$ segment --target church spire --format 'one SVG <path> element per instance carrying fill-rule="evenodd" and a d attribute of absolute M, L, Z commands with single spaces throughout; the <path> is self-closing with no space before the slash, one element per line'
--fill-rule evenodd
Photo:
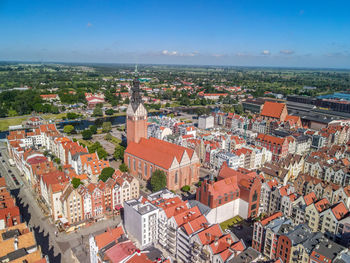
<path fill-rule="evenodd" d="M 130 103 L 134 111 L 135 112 L 140 104 L 142 103 L 142 98 L 140 88 L 140 83 L 138 78 L 136 76 L 133 81 L 133 85 L 131 89 L 131 98 Z"/>

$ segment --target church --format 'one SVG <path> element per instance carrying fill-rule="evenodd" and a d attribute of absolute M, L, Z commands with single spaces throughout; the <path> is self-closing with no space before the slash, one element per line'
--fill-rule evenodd
<path fill-rule="evenodd" d="M 147 111 L 142 102 L 139 79 L 134 79 L 131 91 L 131 97 L 127 112 L 127 148 L 124 155 L 124 160 L 129 169 L 130 173 L 134 176 L 144 180 L 149 180 L 155 170 L 160 170 L 164 171 L 167 177 L 167 188 L 171 190 L 177 190 L 186 185 L 190 185 L 198 181 L 199 175 L 200 162 L 198 157 L 194 150 L 154 138 L 147 138 Z"/>

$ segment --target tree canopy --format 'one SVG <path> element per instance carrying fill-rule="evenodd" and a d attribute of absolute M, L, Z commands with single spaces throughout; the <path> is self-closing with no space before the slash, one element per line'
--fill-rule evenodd
<path fill-rule="evenodd" d="M 92 139 L 92 131 L 89 129 L 87 129 L 82 132 L 82 136 L 84 140 L 88 140 Z"/>
<path fill-rule="evenodd" d="M 79 187 L 80 184 L 83 184 L 79 178 L 77 178 L 73 177 L 71 182 L 72 184 L 75 189 Z"/>
<path fill-rule="evenodd" d="M 64 130 L 63 128 L 64 133 L 71 134 L 74 130 L 74 126 L 72 125 L 68 125 L 64 126 Z"/>
<path fill-rule="evenodd" d="M 119 169 L 121 172 L 128 172 L 129 170 L 126 164 L 125 163 L 121 163 L 123 164 L 120 164 Z"/>
<path fill-rule="evenodd" d="M 115 169 L 111 167 L 107 167 L 105 168 L 104 168 L 99 176 L 99 179 L 103 181 L 104 182 L 106 182 L 109 177 L 110 179 L 113 175 L 115 171 Z"/>
<path fill-rule="evenodd" d="M 166 179 L 166 175 L 164 171 L 160 170 L 155 170 L 152 174 L 150 182 L 152 192 L 156 192 L 166 187 L 167 184 Z"/>

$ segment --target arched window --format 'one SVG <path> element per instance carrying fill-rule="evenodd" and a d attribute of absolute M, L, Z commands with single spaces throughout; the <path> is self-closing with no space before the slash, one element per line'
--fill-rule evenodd
<path fill-rule="evenodd" d="M 176 170 L 175 177 L 175 184 L 179 183 L 178 182 L 178 172 Z"/>

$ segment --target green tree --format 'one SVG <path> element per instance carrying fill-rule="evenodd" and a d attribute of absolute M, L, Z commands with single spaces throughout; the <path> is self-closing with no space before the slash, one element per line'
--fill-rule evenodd
<path fill-rule="evenodd" d="M 102 131 L 105 133 L 107 133 L 111 131 L 112 130 L 112 126 L 111 122 L 103 122 L 102 127 Z"/>
<path fill-rule="evenodd" d="M 121 163 L 123 164 L 120 164 L 119 169 L 121 172 L 128 172 L 129 170 L 126 164 L 125 163 Z"/>
<path fill-rule="evenodd" d="M 8 116 L 11 117 L 17 116 L 18 114 L 16 110 L 11 110 L 13 109 L 9 110 L 8 111 Z"/>
<path fill-rule="evenodd" d="M 107 109 L 105 112 L 106 115 L 112 115 L 116 112 L 112 109 Z"/>
<path fill-rule="evenodd" d="M 93 134 L 97 134 L 97 126 L 95 125 L 91 125 L 89 128 L 90 130 Z"/>
<path fill-rule="evenodd" d="M 99 159 L 103 159 L 106 160 L 108 156 L 108 154 L 105 149 L 101 146 L 102 147 L 97 149 L 97 154 L 99 158 Z"/>
<path fill-rule="evenodd" d="M 58 166 L 61 162 L 60 158 L 56 157 L 54 158 L 54 162 L 58 164 Z"/>
<path fill-rule="evenodd" d="M 160 170 L 155 170 L 152 174 L 150 182 L 152 192 L 156 192 L 166 187 L 166 176 L 164 171 Z"/>
<path fill-rule="evenodd" d="M 88 140 L 92 139 L 92 133 L 90 129 L 87 129 L 82 132 L 82 136 L 84 140 Z"/>
<path fill-rule="evenodd" d="M 123 160 L 124 157 L 125 147 L 124 147 L 120 145 L 118 145 L 115 149 L 113 156 L 114 156 L 115 160 Z"/>
<path fill-rule="evenodd" d="M 189 192 L 190 190 L 190 186 L 188 185 L 183 186 L 181 189 L 183 192 Z"/>
<path fill-rule="evenodd" d="M 70 112 L 66 114 L 68 120 L 69 119 L 76 119 L 80 117 L 80 115 L 76 113 L 72 112 Z"/>
<path fill-rule="evenodd" d="M 64 133 L 71 134 L 74 130 L 74 126 L 72 125 L 68 125 L 64 126 L 64 130 L 63 128 Z"/>
<path fill-rule="evenodd" d="M 110 141 L 114 138 L 113 137 L 110 133 L 107 133 L 104 138 L 106 139 L 104 140 Z"/>
<path fill-rule="evenodd" d="M 111 167 L 107 167 L 102 170 L 100 176 L 99 174 L 99 179 L 103 181 L 104 182 L 106 182 L 109 177 L 110 179 L 113 175 L 115 171 L 115 169 Z"/>
<path fill-rule="evenodd" d="M 77 178 L 73 177 L 71 182 L 72 184 L 75 189 L 79 187 L 80 184 L 83 184 L 79 178 Z"/>
<path fill-rule="evenodd" d="M 96 117 L 100 116 L 103 116 L 103 112 L 101 107 L 98 106 L 97 105 L 93 111 L 93 116 L 98 116 Z"/>

